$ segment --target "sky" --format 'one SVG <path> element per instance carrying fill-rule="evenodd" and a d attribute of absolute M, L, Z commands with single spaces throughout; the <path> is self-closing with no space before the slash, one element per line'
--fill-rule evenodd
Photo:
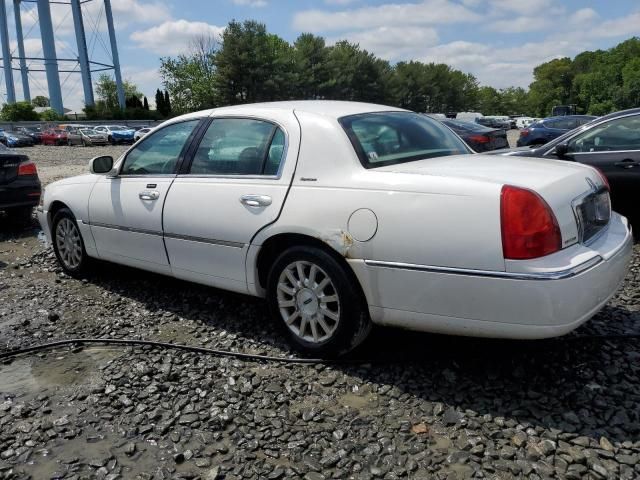
<path fill-rule="evenodd" d="M 476 76 L 481 84 L 501 88 L 511 86 L 527 87 L 532 80 L 532 70 L 536 65 L 554 58 L 571 57 L 585 50 L 607 49 L 632 36 L 640 36 L 640 0 L 274 0 L 112 0 L 123 77 L 136 84 L 152 103 L 156 89 L 163 86 L 158 70 L 160 57 L 177 55 L 187 51 L 193 37 L 207 35 L 218 36 L 230 20 L 252 19 L 265 23 L 269 32 L 277 34 L 292 43 L 302 31 L 324 36 L 329 44 L 345 38 L 393 63 L 404 60 L 445 63 Z M 111 64 L 102 0 L 91 0 L 82 6 L 90 57 L 93 61 Z M 70 6 L 51 4 L 58 58 L 78 58 Z M 35 3 L 22 3 L 21 12 L 27 56 L 42 56 Z M 80 75 L 76 73 L 60 73 L 65 107 L 79 110 L 84 106 Z M 48 95 L 45 73 L 32 71 L 30 75 L 32 95 Z M 16 46 L 13 2 L 7 1 L 7 10 L 12 51 Z M 18 99 L 22 98 L 20 73 L 15 71 L 14 80 Z M 0 101 L 4 102 L 6 89 L 2 75 L 0 84 Z M 60 69 L 74 69 L 74 63 L 60 62 Z M 34 60 L 30 69 L 43 68 Z"/>

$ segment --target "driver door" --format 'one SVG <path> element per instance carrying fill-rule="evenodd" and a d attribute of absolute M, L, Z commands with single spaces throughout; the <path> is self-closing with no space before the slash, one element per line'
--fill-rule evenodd
<path fill-rule="evenodd" d="M 158 130 L 129 150 L 119 167 L 118 175 L 114 177 L 101 177 L 94 186 L 89 201 L 89 220 L 99 256 L 104 259 L 161 273 L 171 273 L 164 245 L 162 226 L 162 211 L 167 193 L 175 178 L 177 169 L 187 147 L 200 121 L 196 119 L 172 124 Z"/>

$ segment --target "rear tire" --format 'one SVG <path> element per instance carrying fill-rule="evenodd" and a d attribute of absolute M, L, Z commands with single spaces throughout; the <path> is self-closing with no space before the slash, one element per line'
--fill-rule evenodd
<path fill-rule="evenodd" d="M 65 272 L 73 276 L 80 276 L 88 270 L 91 260 L 87 255 L 82 237 L 74 215 L 68 208 L 61 208 L 55 215 L 53 219 L 51 236 L 55 254 L 59 263 Z"/>
<path fill-rule="evenodd" d="M 282 326 L 292 345 L 303 353 L 315 356 L 328 358 L 342 355 L 352 350 L 365 340 L 371 329 L 371 324 L 365 299 L 352 276 L 346 270 L 331 254 L 319 248 L 311 246 L 290 247 L 278 257 L 271 268 L 267 282 L 267 299 L 272 317 Z"/>

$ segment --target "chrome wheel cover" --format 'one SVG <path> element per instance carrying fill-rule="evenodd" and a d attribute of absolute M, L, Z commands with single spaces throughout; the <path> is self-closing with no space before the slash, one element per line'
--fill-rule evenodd
<path fill-rule="evenodd" d="M 282 317 L 289 330 L 299 338 L 310 343 L 320 343 L 330 339 L 337 329 L 340 319 L 340 299 L 331 278 L 318 266 L 308 261 L 297 261 L 290 264 L 282 271 L 278 280 L 277 291 L 278 306 Z"/>
<path fill-rule="evenodd" d="M 83 254 L 82 249 L 82 241 L 77 227 L 71 219 L 67 218 L 63 218 L 57 225 L 55 239 L 57 249 L 64 266 L 70 269 L 76 269 L 81 263 Z"/>

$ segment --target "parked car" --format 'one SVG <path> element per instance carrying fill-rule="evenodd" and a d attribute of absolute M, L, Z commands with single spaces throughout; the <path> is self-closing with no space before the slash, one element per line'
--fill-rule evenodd
<path fill-rule="evenodd" d="M 489 117 L 482 117 L 474 119 L 477 124 L 490 128 L 509 130 L 511 126 L 510 122 L 495 118 Z"/>
<path fill-rule="evenodd" d="M 134 141 L 136 141 L 136 142 L 148 134 L 148 133 L 153 129 L 149 127 L 145 127 L 136 131 L 134 135 Z"/>
<path fill-rule="evenodd" d="M 33 208 L 39 203 L 41 192 L 41 186 L 35 164 L 25 155 L 17 153 L 0 145 L 0 211 L 4 211 L 12 222 L 23 223 L 31 219 Z"/>
<path fill-rule="evenodd" d="M 551 116 L 558 116 L 577 115 L 577 105 L 573 104 L 567 105 L 557 105 L 552 108 L 551 112 Z"/>
<path fill-rule="evenodd" d="M 94 128 L 95 132 L 106 134 L 108 139 L 111 144 L 134 143 L 134 135 L 135 131 L 131 128 L 120 126 L 109 125 L 105 126 L 98 126 Z"/>
<path fill-rule="evenodd" d="M 22 134 L 27 135 L 32 138 L 34 144 L 40 144 L 41 142 L 42 131 L 41 127 L 33 126 L 28 127 L 16 127 L 16 131 Z"/>
<path fill-rule="evenodd" d="M 482 116 L 484 115 L 478 112 L 458 112 L 453 118 L 457 120 L 463 121 L 472 122 L 476 121 L 476 119 L 484 117 Z"/>
<path fill-rule="evenodd" d="M 456 120 L 447 119 L 440 121 L 450 128 L 457 134 L 476 152 L 480 152 L 498 149 L 503 149 L 509 146 L 506 132 L 502 129 L 494 129 L 482 126 L 476 123 L 464 122 Z"/>
<path fill-rule="evenodd" d="M 19 131 L 15 130 L 10 130 L 8 131 L 0 129 L 0 143 L 10 148 L 34 146 L 34 140 L 30 136 L 26 135 Z"/>
<path fill-rule="evenodd" d="M 525 128 L 531 123 L 535 120 L 531 117 L 519 117 L 515 119 L 516 121 L 516 128 L 521 129 Z"/>
<path fill-rule="evenodd" d="M 597 117 L 585 115 L 577 115 L 573 116 L 563 116 L 546 118 L 531 124 L 520 132 L 520 136 L 517 142 L 517 147 L 528 146 L 537 146 L 545 144 L 551 140 L 560 136 L 567 132 L 576 128 L 589 122 Z"/>
<path fill-rule="evenodd" d="M 82 124 L 61 124 L 56 127 L 56 128 L 62 130 L 64 130 L 68 132 L 75 132 L 79 129 L 82 128 L 91 128 L 86 125 Z"/>
<path fill-rule="evenodd" d="M 640 232 L 640 206 L 637 195 L 640 191 L 640 108 L 610 114 L 599 118 L 544 145 L 533 148 L 523 148 L 499 151 L 495 153 L 513 156 L 537 157 L 552 160 L 560 159 L 578 162 L 598 168 L 606 177 L 611 189 L 612 208 L 628 217 L 635 227 L 636 233 Z"/>
<path fill-rule="evenodd" d="M 42 133 L 41 140 L 43 145 L 54 145 L 59 146 L 68 144 L 68 133 L 66 130 L 56 129 L 47 129 Z"/>
<path fill-rule="evenodd" d="M 351 349 L 365 338 L 372 323 L 450 334 L 512 338 L 541 338 L 567 334 L 596 313 L 611 297 L 625 277 L 632 252 L 632 240 L 626 219 L 610 211 L 605 180 L 596 169 L 576 163 L 473 154 L 464 142 L 440 122 L 406 110 L 353 102 L 305 101 L 233 106 L 193 113 L 167 121 L 115 162 L 110 156 L 95 157 L 90 164 L 91 174 L 62 180 L 48 185 L 38 217 L 63 269 L 74 276 L 88 269 L 94 257 L 220 288 L 266 298 L 271 314 L 282 326 L 295 346 L 314 355 L 335 355 Z"/>
<path fill-rule="evenodd" d="M 79 130 L 79 134 L 81 139 L 81 144 L 86 147 L 87 146 L 104 146 L 109 143 L 107 135 L 103 133 L 97 132 L 90 128 L 84 128 Z"/>

